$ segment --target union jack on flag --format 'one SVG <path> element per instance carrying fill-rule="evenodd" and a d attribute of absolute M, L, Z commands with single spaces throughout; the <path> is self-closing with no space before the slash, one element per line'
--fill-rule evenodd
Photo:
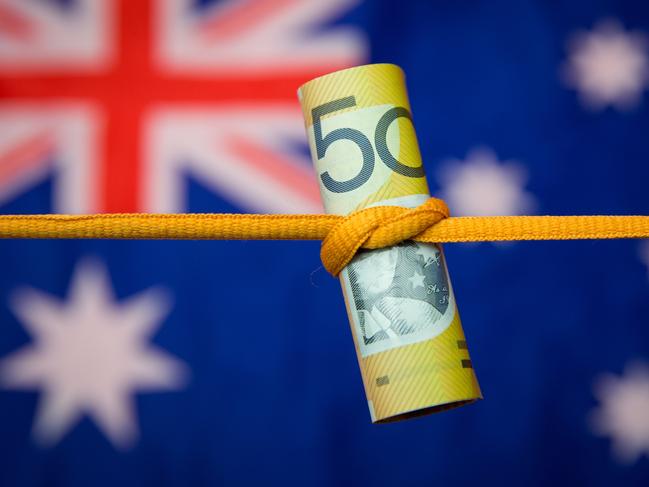
<path fill-rule="evenodd" d="M 81 0 L 69 1 L 1 0 L 0 5 L 0 204 L 32 186 L 48 174 L 56 174 L 52 209 L 58 212 L 75 213 L 142 211 L 155 212 L 186 211 L 183 176 L 190 173 L 243 209 L 266 212 L 310 212 L 320 209 L 318 189 L 304 156 L 294 148 L 304 136 L 295 87 L 318 74 L 359 63 L 365 58 L 365 42 L 359 31 L 348 27 L 321 28 L 353 6 L 354 0 L 241 0 L 214 2 L 183 0 Z"/>

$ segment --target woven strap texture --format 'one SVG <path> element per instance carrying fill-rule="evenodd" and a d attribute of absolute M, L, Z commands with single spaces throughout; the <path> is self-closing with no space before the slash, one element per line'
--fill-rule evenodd
<path fill-rule="evenodd" d="M 609 239 L 624 238 L 649 238 L 649 216 L 507 216 L 485 217 L 448 217 L 448 209 L 442 200 L 431 198 L 422 205 L 413 209 L 391 206 L 371 207 L 346 216 L 328 215 L 197 214 L 108 214 L 86 215 L 0 215 L 0 238 L 51 239 L 118 239 L 253 240 L 323 240 L 321 256 L 326 269 L 335 276 L 351 260 L 359 248 L 373 249 L 390 246 L 404 240 L 434 243 L 527 240 Z"/>

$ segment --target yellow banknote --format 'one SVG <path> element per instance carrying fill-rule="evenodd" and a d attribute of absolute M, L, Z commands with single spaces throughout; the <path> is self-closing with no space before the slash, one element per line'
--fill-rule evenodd
<path fill-rule="evenodd" d="M 387 249 L 361 251 L 341 273 L 340 277 L 371 416 L 373 422 L 384 422 L 446 409 L 473 401 L 481 397 L 464 336 L 442 249 L 440 245 L 405 242 Z M 346 69 L 312 80 L 301 87 L 298 93 L 303 110 L 308 139 L 325 209 L 328 213 L 347 214 L 366 207 L 379 205 L 418 206 L 430 196 L 415 133 L 402 69 L 392 64 L 376 64 Z"/>

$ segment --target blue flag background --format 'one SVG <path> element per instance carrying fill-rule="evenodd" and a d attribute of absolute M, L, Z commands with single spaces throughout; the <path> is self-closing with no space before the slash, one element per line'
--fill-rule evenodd
<path fill-rule="evenodd" d="M 371 425 L 339 283 L 320 267 L 316 242 L 2 241 L 0 245 L 0 485 L 436 485 L 648 485 L 649 466 L 649 254 L 645 242 L 628 240 L 459 245 L 445 245 L 445 252 L 473 363 L 485 398 L 476 404 L 420 419 L 385 425 Z M 649 35 L 649 5 L 638 1 L 549 2 L 512 0 L 485 2 L 369 2 L 355 6 L 319 30 L 351 26 L 367 35 L 371 62 L 393 62 L 405 70 L 416 128 L 432 194 L 446 196 L 452 211 L 552 214 L 647 214 L 649 170 L 649 53 L 638 34 Z M 113 307 L 150 288 L 163 288 L 168 313 L 158 317 L 144 340 L 184 371 L 176 385 L 126 388 L 132 423 L 130 440 L 120 441 L 126 419 L 108 412 L 115 430 L 97 420 L 87 399 L 59 434 L 38 432 L 34 425 L 48 407 L 43 398 L 61 384 L 15 378 L 12 357 L 26 346 L 46 347 L 24 323 L 34 297 L 15 300 L 17 290 L 28 287 L 59 301 L 52 309 L 72 306 L 71 289 L 85 262 L 94 262 L 81 287 L 93 285 L 92 273 L 107 273 Z M 184 212 L 251 212 L 189 171 L 182 176 L 187 188 Z M 42 181 L 2 201 L 1 213 L 52 213 L 57 173 L 53 170 Z M 586 41 L 573 40 L 601 32 L 592 63 L 584 61 Z M 591 84 L 575 74 L 575 66 L 590 66 Z M 110 313 L 98 306 L 96 319 L 110 322 Z M 201 12 L 213 4 L 202 2 L 191 7 Z M 297 150 L 307 162 L 305 138 Z M 613 36 L 634 36 L 626 45 Z M 64 401 L 59 416 L 74 407 Z M 617 46 L 606 51 L 606 39 Z"/>

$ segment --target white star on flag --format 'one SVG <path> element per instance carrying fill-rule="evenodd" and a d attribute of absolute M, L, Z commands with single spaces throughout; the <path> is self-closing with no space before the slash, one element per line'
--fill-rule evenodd
<path fill-rule="evenodd" d="M 649 276 L 649 240 L 645 240 L 641 242 L 639 251 L 641 260 L 647 268 L 648 274 Z"/>
<path fill-rule="evenodd" d="M 118 449 L 132 446 L 139 435 L 133 395 L 138 390 L 146 391 L 178 389 L 184 384 L 188 371 L 184 364 L 148 342 L 169 311 L 169 299 L 158 289 L 149 289 L 121 303 L 115 301 L 106 269 L 96 260 L 84 260 L 77 266 L 66 302 L 34 289 L 24 289 L 16 293 L 11 303 L 12 310 L 35 341 L 0 361 L 0 383 L 4 388 L 42 391 L 32 432 L 35 439 L 42 446 L 50 446 L 58 442 L 86 414 Z"/>
<path fill-rule="evenodd" d="M 639 103 L 643 91 L 649 84 L 649 61 L 646 36 L 642 33 L 625 31 L 621 24 L 614 20 L 606 20 L 598 23 L 591 32 L 579 32 L 570 39 L 568 46 L 569 58 L 562 68 L 562 76 L 566 84 L 576 89 L 585 105 L 593 109 L 601 109 L 611 105 L 623 110 L 631 108 Z"/>
<path fill-rule="evenodd" d="M 595 384 L 594 393 L 601 403 L 600 407 L 593 411 L 591 417 L 591 425 L 594 433 L 600 436 L 607 436 L 611 438 L 614 456 L 622 463 L 633 463 L 643 454 L 649 456 L 649 366 L 643 362 L 636 362 L 627 367 L 622 377 L 609 374 L 600 377 Z"/>
<path fill-rule="evenodd" d="M 519 163 L 515 161 L 499 162 L 493 151 L 487 148 L 478 148 L 469 152 L 465 161 L 450 160 L 443 164 L 438 175 L 442 188 L 442 195 L 454 215 L 487 216 L 510 215 L 517 215 L 531 212 L 536 207 L 535 198 L 523 188 L 528 178 L 526 169 Z"/>

